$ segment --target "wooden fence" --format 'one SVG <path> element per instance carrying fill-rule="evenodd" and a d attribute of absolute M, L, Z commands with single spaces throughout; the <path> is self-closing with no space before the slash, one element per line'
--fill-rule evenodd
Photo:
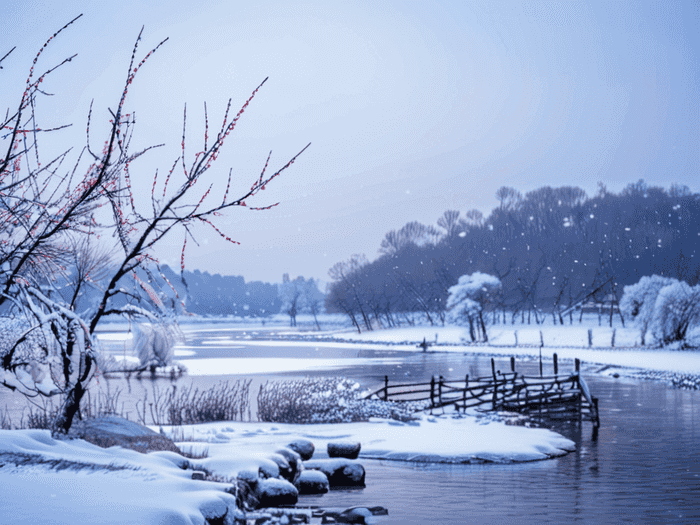
<path fill-rule="evenodd" d="M 508 411 L 529 415 L 532 419 L 549 420 L 565 419 L 592 422 L 597 429 L 599 425 L 598 399 L 593 397 L 580 371 L 580 360 L 576 359 L 573 373 L 559 375 L 557 354 L 553 354 L 554 374 L 550 376 L 543 376 L 540 362 L 540 376 L 528 376 L 519 374 L 515 369 L 515 358 L 510 358 L 511 372 L 503 373 L 495 368 L 495 360 L 491 359 L 492 376 L 488 377 L 471 378 L 467 374 L 463 380 L 447 380 L 441 376 L 432 378 L 429 383 L 416 383 L 390 384 L 387 375 L 384 379 L 384 386 L 367 397 L 376 396 L 384 400 L 399 401 L 429 401 L 431 410 L 453 405 L 458 410 L 464 411 L 469 408 L 480 407 L 485 410 Z"/>

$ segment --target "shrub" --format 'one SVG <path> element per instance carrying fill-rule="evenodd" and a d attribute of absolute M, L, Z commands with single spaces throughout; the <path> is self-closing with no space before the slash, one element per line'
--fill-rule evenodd
<path fill-rule="evenodd" d="M 275 382 L 267 382 L 261 386 L 257 399 L 258 403 L 257 417 L 259 421 L 268 422 L 305 424 L 318 423 L 336 423 L 366 421 L 371 417 L 385 418 L 406 421 L 415 419 L 414 413 L 421 408 L 416 403 L 401 403 L 363 399 L 359 384 L 349 379 L 340 377 L 329 378 L 308 378 Z"/>

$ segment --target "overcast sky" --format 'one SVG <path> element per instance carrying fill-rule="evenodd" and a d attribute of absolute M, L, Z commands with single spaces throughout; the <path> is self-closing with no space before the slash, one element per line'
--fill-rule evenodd
<path fill-rule="evenodd" d="M 223 188 L 230 166 L 242 191 L 250 186 L 272 149 L 272 167 L 280 167 L 308 142 L 313 146 L 249 206 L 282 202 L 270 211 L 233 210 L 219 225 L 242 245 L 232 247 L 211 231 L 199 230 L 200 247 L 188 245 L 187 268 L 244 276 L 246 280 L 280 281 L 282 273 L 329 280 L 327 268 L 357 252 L 374 259 L 384 234 L 414 219 L 432 225 L 445 210 L 481 209 L 486 215 L 496 204 L 495 191 L 506 184 L 524 192 L 543 186 L 577 185 L 593 195 L 600 180 L 613 192 L 641 178 L 654 185 L 686 184 L 696 192 L 700 162 L 700 1 L 629 2 L 359 1 L 208 2 L 208 8 L 191 1 L 146 2 L 126 0 L 103 2 L 3 0 L 0 4 L 0 56 L 16 44 L 17 48 L 0 70 L 0 100 L 4 109 L 18 101 L 33 56 L 52 32 L 81 12 L 84 16 L 50 45 L 41 60 L 45 68 L 76 52 L 79 56 L 50 79 L 44 87 L 55 95 L 40 108 L 43 126 L 74 123 L 61 138 L 82 148 L 88 107 L 94 98 L 93 118 L 104 123 L 119 97 L 133 45 L 141 26 L 145 26 L 141 55 L 164 38 L 171 38 L 137 75 L 125 107 L 138 115 L 135 144 L 167 144 L 132 167 L 139 191 L 149 193 L 154 169 L 167 170 L 179 152 L 183 106 L 188 105 L 188 146 L 193 153 L 202 142 L 203 101 L 207 102 L 210 121 L 220 121 L 229 96 L 239 107 L 264 77 L 271 77 L 246 112 L 210 176 Z M 178 267 L 183 234 L 176 234 L 157 252 L 162 261 Z"/>

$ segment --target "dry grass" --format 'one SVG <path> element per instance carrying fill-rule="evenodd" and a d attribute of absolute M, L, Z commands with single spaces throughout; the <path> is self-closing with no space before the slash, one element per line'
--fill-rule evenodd
<path fill-rule="evenodd" d="M 404 421 L 415 419 L 414 413 L 417 408 L 410 404 L 363 399 L 357 383 L 346 378 L 338 377 L 329 378 L 311 378 L 274 382 L 267 382 L 261 386 L 258 395 L 258 420 L 268 422 L 305 424 L 314 423 L 336 423 L 366 421 L 371 417 L 389 418 Z"/>

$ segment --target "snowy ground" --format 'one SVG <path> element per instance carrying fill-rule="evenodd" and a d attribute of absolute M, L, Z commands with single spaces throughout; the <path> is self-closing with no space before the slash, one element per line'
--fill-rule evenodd
<path fill-rule="evenodd" d="M 72 524 L 76 523 L 131 524 L 167 523 L 174 524 L 204 523 L 202 515 L 221 515 L 225 505 L 233 507 L 235 499 L 223 490 L 231 485 L 191 480 L 191 472 L 178 468 L 184 459 L 170 452 L 156 452 L 145 455 L 118 447 L 102 449 L 81 440 L 54 441 L 48 431 L 35 430 L 0 431 L 0 507 L 3 517 L 11 517 L 13 523 L 35 523 Z M 180 435 L 180 446 L 189 451 L 206 448 L 209 457 L 191 463 L 223 478 L 233 478 L 241 471 L 275 470 L 278 466 L 269 458 L 274 451 L 299 438 L 311 440 L 319 452 L 313 457 L 323 457 L 328 441 L 359 441 L 363 446 L 360 459 L 369 458 L 453 463 L 530 461 L 559 456 L 576 448 L 573 442 L 547 429 L 530 429 L 472 417 L 434 416 L 425 415 L 419 421 L 408 423 L 376 419 L 369 422 L 338 425 L 289 425 L 265 423 L 215 423 L 163 429 L 177 439 Z"/>
<path fill-rule="evenodd" d="M 177 463 L 183 458 L 171 452 L 157 452 L 146 455 L 119 447 L 103 449 L 81 440 L 67 441 L 54 441 L 47 430 L 4 430 L 0 435 L 0 521 L 19 524 L 42 523 L 73 525 L 77 523 L 126 524 L 204 524 L 203 515 L 221 514 L 220 509 L 235 505 L 235 497 L 222 491 L 227 486 L 217 483 L 191 480 L 191 473 L 177 467 Z"/>
<path fill-rule="evenodd" d="M 700 374 L 700 351 L 684 350 L 670 350 L 639 346 L 639 329 L 615 327 L 615 347 L 610 346 L 613 329 L 591 324 L 556 326 L 548 325 L 531 327 L 521 326 L 502 328 L 497 325 L 489 328 L 489 344 L 465 344 L 469 336 L 467 328 L 455 327 L 423 326 L 378 330 L 363 333 L 349 332 L 336 333 L 332 338 L 343 344 L 351 342 L 361 342 L 374 349 L 389 348 L 422 352 L 418 346 L 424 339 L 431 344 L 427 351 L 489 354 L 499 356 L 539 356 L 541 331 L 543 340 L 542 353 L 543 359 L 551 359 L 553 353 L 557 353 L 559 360 L 578 358 L 587 363 L 629 368 L 635 370 L 645 370 L 689 374 Z M 314 344 L 334 346 L 324 334 L 323 340 Z M 588 346 L 588 329 L 592 330 L 592 346 Z M 271 344 L 267 340 L 253 344 Z M 307 336 L 312 339 L 317 337 L 312 333 Z M 519 346 L 515 346 L 515 332 Z M 608 374 L 613 368 L 607 368 Z"/>
<path fill-rule="evenodd" d="M 398 421 L 372 418 L 369 422 L 338 424 L 297 425 L 270 423 L 247 423 L 227 422 L 164 428 L 165 434 L 179 441 L 177 445 L 196 452 L 206 448 L 211 457 L 202 462 L 207 468 L 215 470 L 220 458 L 232 456 L 232 445 L 236 445 L 233 457 L 247 456 L 260 457 L 297 439 L 312 440 L 322 457 L 329 441 L 358 441 L 362 446 L 360 458 L 387 459 L 417 462 L 450 463 L 465 463 L 533 461 L 559 456 L 575 449 L 575 443 L 548 429 L 532 429 L 521 426 L 511 426 L 487 417 L 466 417 L 453 414 L 424 415 L 417 421 L 404 423 Z"/>

